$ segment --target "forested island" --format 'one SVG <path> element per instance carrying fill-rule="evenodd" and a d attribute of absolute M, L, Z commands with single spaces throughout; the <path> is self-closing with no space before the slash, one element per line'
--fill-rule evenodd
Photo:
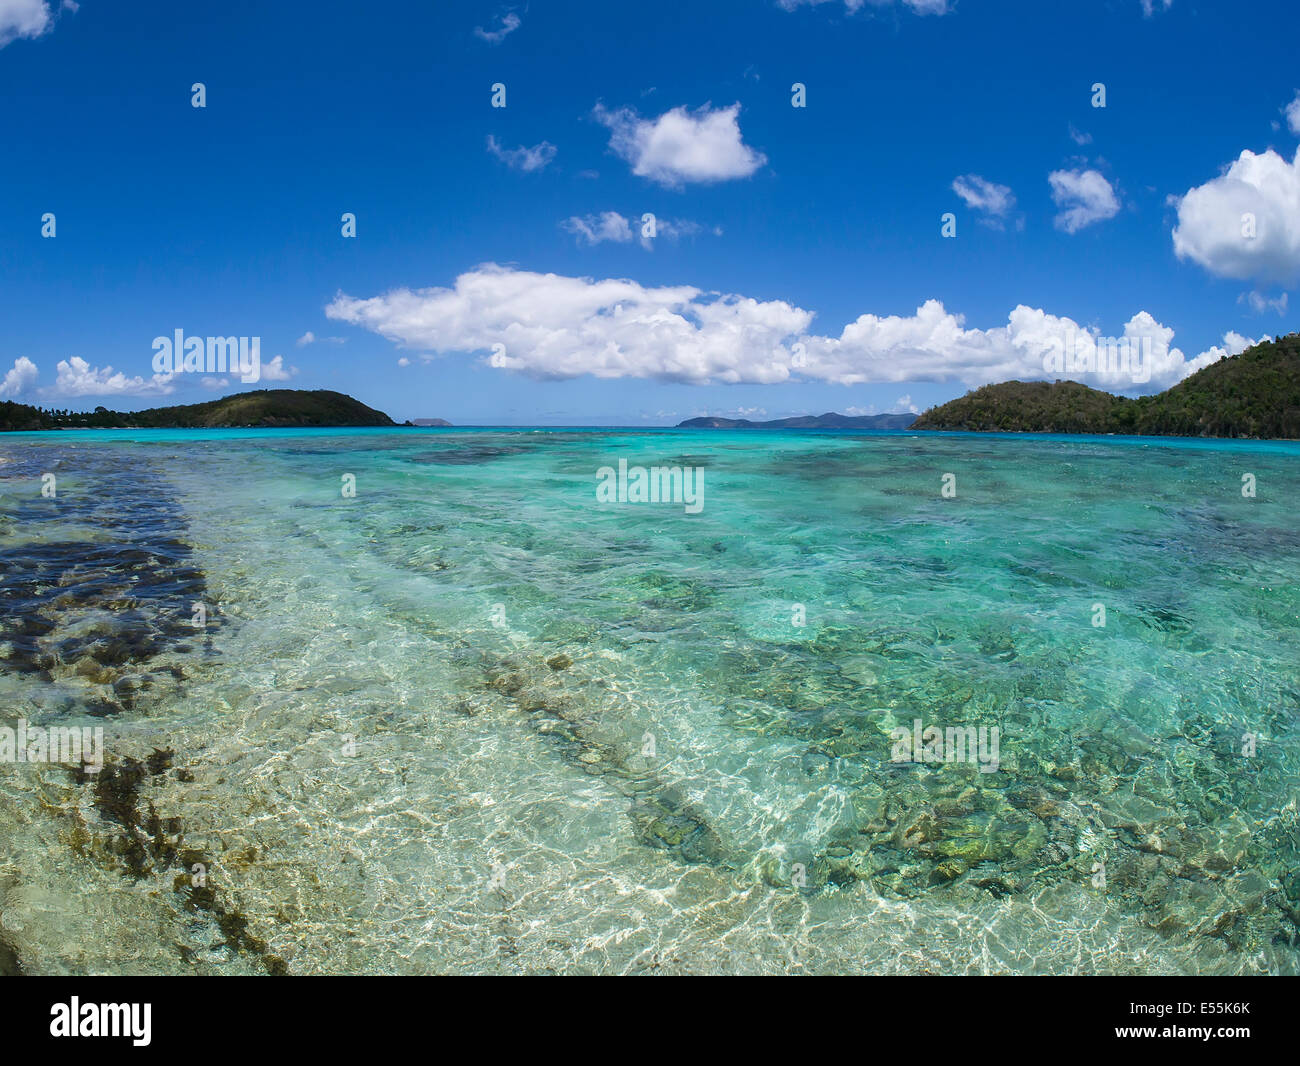
<path fill-rule="evenodd" d="M 1272 439 L 1300 439 L 1300 333 L 1294 333 L 1255 345 L 1237 355 L 1218 360 L 1161 393 L 1133 399 L 1114 395 L 1071 381 L 1014 381 L 981 387 L 960 398 L 926 411 L 913 423 L 913 429 L 1084 434 L 1156 435 Z"/>
<path fill-rule="evenodd" d="M 241 392 L 213 401 L 195 404 L 155 408 L 134 412 L 115 412 L 100 406 L 89 412 L 48 409 L 12 402 L 0 402 L 0 431 L 29 431 L 86 428 L 102 429 L 125 428 L 243 428 L 396 426 L 395 422 L 384 413 L 370 408 L 351 397 L 334 391 L 278 389 Z"/>

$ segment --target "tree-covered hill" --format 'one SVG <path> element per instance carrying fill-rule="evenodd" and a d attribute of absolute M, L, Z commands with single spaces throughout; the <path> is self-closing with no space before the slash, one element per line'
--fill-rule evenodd
<path fill-rule="evenodd" d="M 913 429 L 1067 433 L 1104 433 L 1150 435 L 1300 439 L 1300 334 L 1295 333 L 1253 346 L 1238 355 L 1218 360 L 1162 393 L 1134 399 L 1112 395 L 1071 381 L 1045 382 L 1013 381 L 979 388 L 958 399 L 926 411 L 913 425 Z"/>
<path fill-rule="evenodd" d="M 324 427 L 389 426 L 396 425 L 386 414 L 370 408 L 347 395 L 327 390 L 292 390 L 283 389 L 242 392 L 209 402 L 124 413 L 97 407 L 92 413 L 51 410 L 10 402 L 0 403 L 0 430 L 18 431 L 69 428 L 143 428 Z"/>

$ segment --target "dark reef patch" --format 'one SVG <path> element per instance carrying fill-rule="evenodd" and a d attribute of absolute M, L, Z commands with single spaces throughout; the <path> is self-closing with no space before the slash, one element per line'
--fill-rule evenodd
<path fill-rule="evenodd" d="M 210 633 L 222 623 L 214 605 L 208 602 L 205 574 L 193 563 L 184 514 L 170 487 L 152 461 L 128 450 L 44 448 L 23 449 L 5 469 L 6 480 L 25 482 L 30 491 L 15 500 L 10 492 L 0 532 L 0 639 L 6 650 L 0 670 L 33 676 L 46 683 L 73 677 L 90 686 L 84 701 L 89 712 L 102 717 L 134 709 L 140 696 L 160 680 L 179 681 L 180 666 L 159 669 L 151 663 L 166 651 L 189 652 L 197 643 L 209 646 Z M 51 530 L 58 539 L 5 541 L 16 530 Z M 35 489 L 45 472 L 56 475 L 57 495 L 47 500 Z M 204 604 L 207 616 L 203 628 L 195 627 L 193 605 Z M 81 536 L 58 537 L 64 530 Z"/>
<path fill-rule="evenodd" d="M 286 961 L 271 952 L 266 942 L 252 933 L 249 920 L 226 891 L 212 882 L 214 861 L 202 850 L 185 845 L 183 824 L 179 818 L 160 816 L 155 800 L 144 795 L 152 782 L 174 771 L 177 781 L 193 781 L 193 771 L 174 765 L 175 753 L 168 749 L 156 749 L 143 759 L 124 758 L 107 764 L 95 775 L 82 770 L 73 771 L 77 785 L 90 787 L 94 807 L 107 827 L 117 826 L 118 832 L 96 832 L 89 827 L 75 806 L 68 811 L 74 823 L 71 838 L 74 852 L 136 881 L 152 877 L 163 879 L 172 872 L 171 886 L 186 911 L 208 915 L 220 933 L 220 942 L 231 951 L 256 958 L 271 975 L 286 975 L 289 971 Z M 244 865 L 256 861 L 257 851 L 251 848 L 236 857 Z M 194 950 L 178 943 L 178 950 L 186 963 L 194 963 Z M 204 870 L 201 879 L 193 876 L 196 867 Z"/>
<path fill-rule="evenodd" d="M 279 956 L 271 952 L 266 942 L 250 933 L 248 916 L 224 903 L 217 889 L 209 885 L 196 886 L 183 874 L 177 878 L 176 889 L 185 892 L 185 904 L 188 910 L 205 912 L 212 917 L 221 933 L 224 945 L 233 951 L 256 957 L 261 961 L 268 974 L 274 976 L 284 976 L 290 973 L 287 963 Z"/>
<path fill-rule="evenodd" d="M 23 976 L 24 972 L 17 952 L 4 938 L 0 937 L 0 976 Z"/>
<path fill-rule="evenodd" d="M 74 780 L 80 785 L 91 784 L 94 806 L 102 818 L 119 826 L 123 832 L 107 842 L 105 857 L 111 864 L 115 862 L 136 881 L 175 861 L 182 834 L 178 819 L 161 819 L 151 801 L 141 808 L 141 791 L 148 779 L 166 773 L 172 766 L 174 752 L 156 749 L 144 761 L 126 757 L 116 762 L 106 762 L 100 771 L 92 774 L 84 768 L 74 771 Z"/>

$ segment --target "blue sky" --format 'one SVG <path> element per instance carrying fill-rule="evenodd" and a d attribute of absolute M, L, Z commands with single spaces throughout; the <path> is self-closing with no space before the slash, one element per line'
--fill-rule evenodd
<path fill-rule="evenodd" d="M 994 0 L 733 0 L 709 3 L 175 4 L 0 0 L 0 340 L 0 396 L 48 406 L 133 408 L 201 401 L 250 387 L 337 388 L 399 418 L 442 417 L 460 424 L 668 424 L 703 413 L 767 417 L 926 408 L 989 380 L 1066 376 L 1113 391 L 1152 392 L 1253 339 L 1295 330 L 1300 262 L 1300 70 L 1293 55 L 1300 16 L 1291 0 L 1065 0 L 1051 4 Z M 155 378 L 152 339 L 175 331 L 261 338 L 261 382 L 191 372 Z M 1097 335 L 1147 343 L 1148 372 L 1048 373 L 1043 353 Z M 340 235 L 344 212 L 356 214 L 356 238 Z M 656 238 L 641 239 L 644 214 L 656 216 Z M 506 85 L 506 107 L 491 107 L 493 84 Z M 792 107 L 793 83 L 806 85 L 806 107 Z M 204 83 L 206 107 L 192 107 L 192 84 Z"/>

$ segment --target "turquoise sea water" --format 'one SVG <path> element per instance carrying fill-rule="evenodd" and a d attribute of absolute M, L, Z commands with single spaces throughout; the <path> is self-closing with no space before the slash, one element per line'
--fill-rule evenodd
<path fill-rule="evenodd" d="M 890 433 L 454 429 L 450 430 L 73 432 L 0 437 L 0 722 L 103 727 L 109 763 L 97 777 L 56 765 L 0 764 L 0 939 L 26 972 L 915 972 L 1300 973 L 1300 658 L 1300 444 Z M 620 462 L 702 470 L 703 505 L 596 502 L 597 471 Z M 997 727 L 998 765 L 894 762 L 893 729 Z M 55 474 L 57 497 L 41 497 L 45 473 Z"/>

